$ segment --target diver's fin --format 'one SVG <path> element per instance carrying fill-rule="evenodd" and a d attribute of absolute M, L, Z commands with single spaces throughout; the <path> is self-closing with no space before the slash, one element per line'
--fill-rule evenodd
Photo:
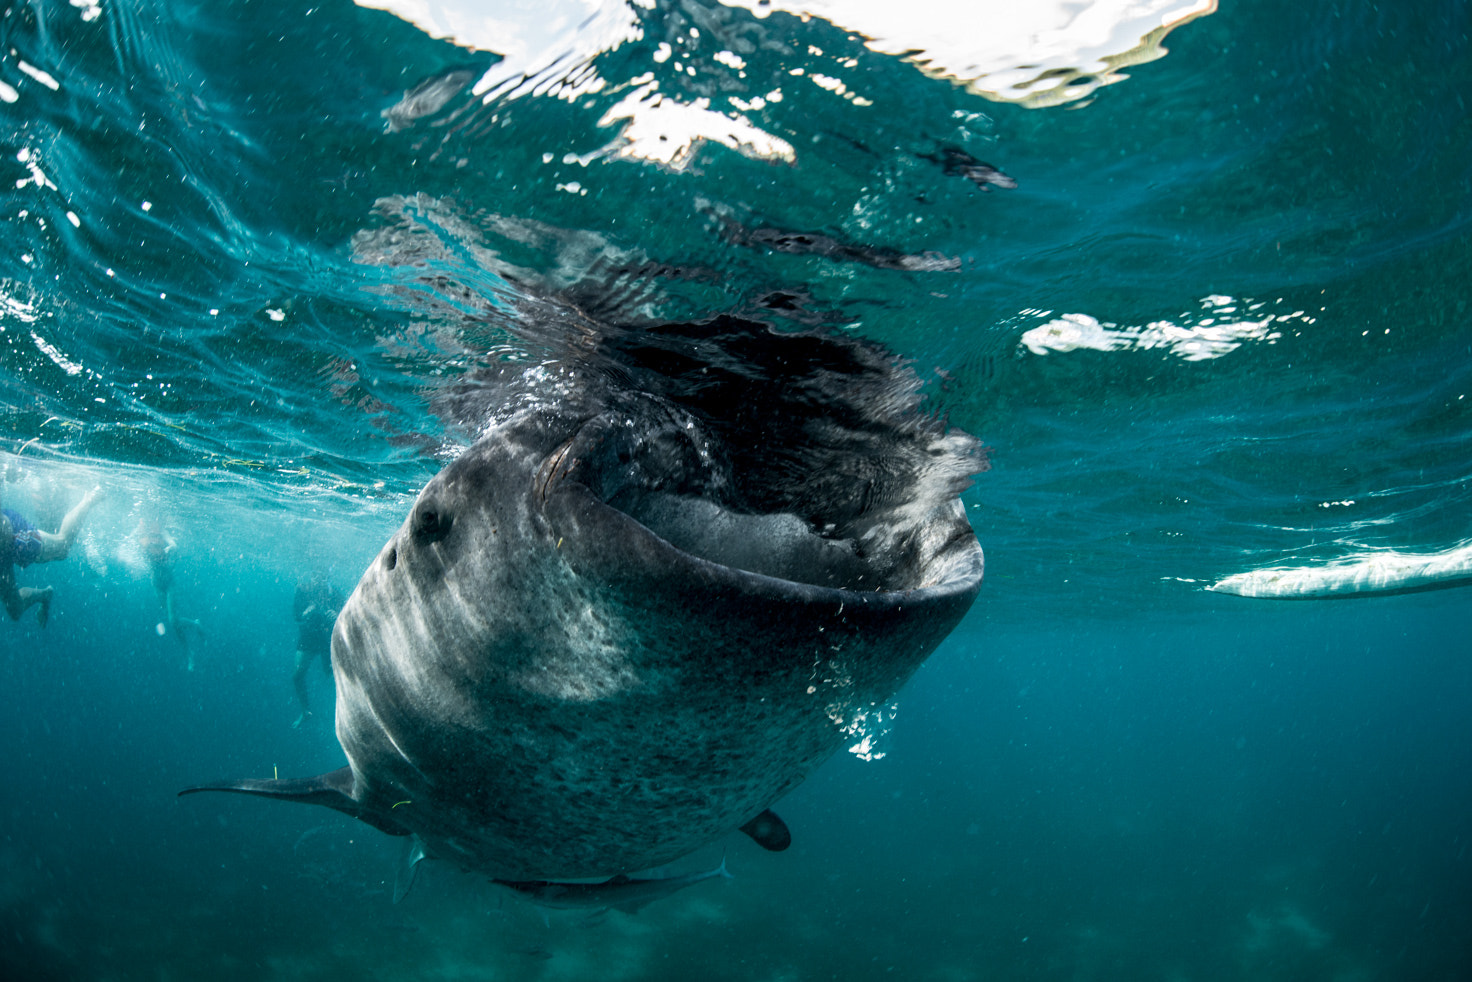
<path fill-rule="evenodd" d="M 418 835 L 410 835 L 406 840 L 397 871 L 394 886 L 393 903 L 397 904 L 408 894 L 414 883 L 418 865 L 427 857 L 423 842 Z"/>
<path fill-rule="evenodd" d="M 775 813 L 767 809 L 741 826 L 740 830 L 767 851 L 782 851 L 788 848 L 792 841 L 790 832 L 785 824 Z"/>
<path fill-rule="evenodd" d="M 184 789 L 179 792 L 179 796 L 208 791 L 232 792 L 325 806 L 356 818 L 388 834 L 406 836 L 409 832 L 385 817 L 362 806 L 353 796 L 355 780 L 350 767 L 343 768 L 311 778 L 277 779 L 244 779 L 221 781 Z"/>

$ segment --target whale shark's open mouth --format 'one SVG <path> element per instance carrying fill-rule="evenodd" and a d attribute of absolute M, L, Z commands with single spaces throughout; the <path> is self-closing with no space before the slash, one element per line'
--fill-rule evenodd
<path fill-rule="evenodd" d="M 976 440 L 916 411 L 918 378 L 875 346 L 829 335 L 784 334 L 748 321 L 719 318 L 700 324 L 672 324 L 606 337 L 601 358 L 578 369 L 598 372 L 599 397 L 568 440 L 549 455 L 541 470 L 543 496 L 559 481 L 572 481 L 677 549 L 721 566 L 813 586 L 866 592 L 912 590 L 944 580 L 953 542 L 975 543 L 955 496 L 979 464 Z"/>
<path fill-rule="evenodd" d="M 801 518 L 791 513 L 758 515 L 738 513 L 704 498 L 655 493 L 637 500 L 622 511 L 680 550 L 724 566 L 806 584 L 854 590 L 896 589 L 904 587 L 888 582 L 882 571 L 866 561 L 853 541 L 826 538 L 813 532 Z"/>

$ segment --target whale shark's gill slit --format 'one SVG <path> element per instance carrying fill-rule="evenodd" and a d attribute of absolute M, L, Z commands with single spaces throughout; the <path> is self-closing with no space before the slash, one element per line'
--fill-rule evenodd
<path fill-rule="evenodd" d="M 550 454 L 543 463 L 536 476 L 536 486 L 541 500 L 545 501 L 554 482 L 565 475 L 564 465 L 573 442 L 570 438 Z"/>

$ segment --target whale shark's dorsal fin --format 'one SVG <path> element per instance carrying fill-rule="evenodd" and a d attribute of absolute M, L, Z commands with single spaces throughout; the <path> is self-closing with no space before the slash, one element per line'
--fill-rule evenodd
<path fill-rule="evenodd" d="M 791 845 L 791 833 L 783 821 L 768 808 L 741 826 L 740 830 L 767 851 L 783 851 Z"/>
<path fill-rule="evenodd" d="M 326 806 L 358 819 L 388 834 L 405 835 L 410 834 L 394 822 L 374 811 L 367 809 L 353 797 L 355 779 L 351 768 L 345 767 L 312 778 L 226 780 L 187 788 L 180 791 L 179 796 L 208 791 L 231 792 Z"/>

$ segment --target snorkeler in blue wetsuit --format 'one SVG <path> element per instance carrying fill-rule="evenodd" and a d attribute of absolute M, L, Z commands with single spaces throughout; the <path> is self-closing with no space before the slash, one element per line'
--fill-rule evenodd
<path fill-rule="evenodd" d="M 7 509 L 0 510 L 0 600 L 11 619 L 16 621 L 31 605 L 38 605 L 37 623 L 44 628 L 48 622 L 53 589 L 49 586 L 38 588 L 18 587 L 15 577 L 15 568 L 65 559 L 79 532 L 85 515 L 101 495 L 101 488 L 93 488 L 64 517 L 58 532 L 52 533 L 38 528 L 17 512 Z"/>

